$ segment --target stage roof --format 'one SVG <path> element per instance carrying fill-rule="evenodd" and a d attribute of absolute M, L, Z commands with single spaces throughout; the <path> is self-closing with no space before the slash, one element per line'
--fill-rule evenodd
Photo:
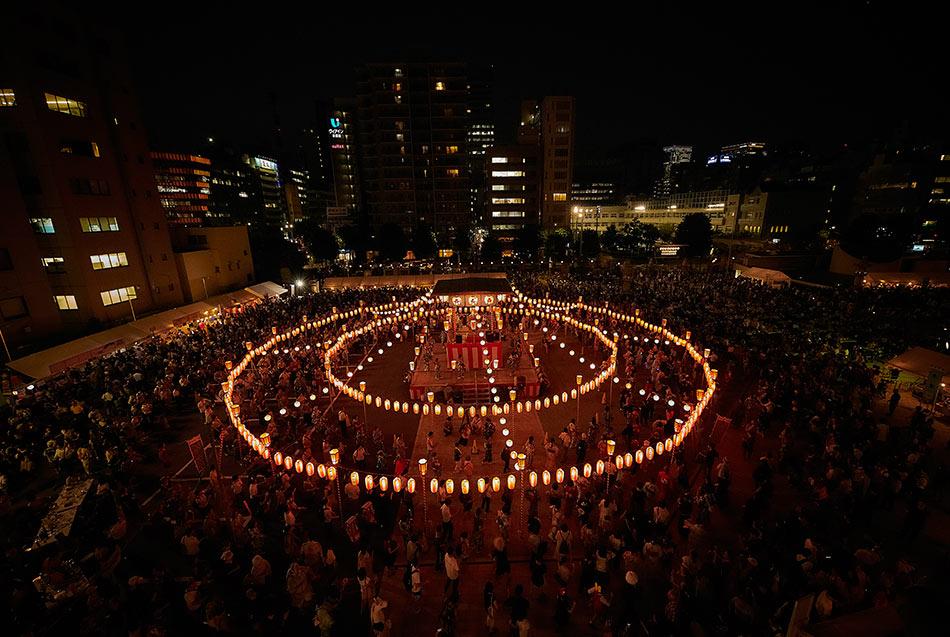
<path fill-rule="evenodd" d="M 442 279 L 437 282 L 433 289 L 433 294 L 437 296 L 442 295 L 448 295 L 472 292 L 511 293 L 512 289 L 507 280 L 503 278 L 475 277 L 468 277 L 464 278 Z"/>

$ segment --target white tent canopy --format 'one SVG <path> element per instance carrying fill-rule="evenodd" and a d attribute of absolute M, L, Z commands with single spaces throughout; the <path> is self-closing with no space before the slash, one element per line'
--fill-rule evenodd
<path fill-rule="evenodd" d="M 950 382 L 950 356 L 939 352 L 921 347 L 915 347 L 888 361 L 887 365 L 926 379 L 933 368 L 944 373 L 943 382 Z"/>
<path fill-rule="evenodd" d="M 270 281 L 259 283 L 255 285 L 244 288 L 247 291 L 261 298 L 266 298 L 270 296 L 279 296 L 288 292 L 288 289 Z"/>
<path fill-rule="evenodd" d="M 758 280 L 773 286 L 788 285 L 791 283 L 791 278 L 783 272 L 777 270 L 753 267 L 740 270 L 741 276 Z"/>

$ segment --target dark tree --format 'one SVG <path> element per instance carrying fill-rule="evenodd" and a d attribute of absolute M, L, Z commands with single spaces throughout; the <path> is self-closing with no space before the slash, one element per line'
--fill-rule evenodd
<path fill-rule="evenodd" d="M 365 261 L 367 251 L 370 244 L 367 238 L 367 233 L 351 223 L 338 228 L 337 235 L 342 243 L 344 248 L 352 252 L 355 260 L 359 262 Z"/>
<path fill-rule="evenodd" d="M 468 260 L 471 249 L 470 229 L 466 228 L 464 229 L 458 229 L 453 237 L 452 244 L 453 249 L 460 260 Z"/>
<path fill-rule="evenodd" d="M 438 252 L 438 244 L 434 233 L 429 225 L 424 222 L 420 222 L 417 226 L 413 234 L 412 241 L 412 249 L 417 259 L 429 259 L 435 256 Z"/>
<path fill-rule="evenodd" d="M 490 234 L 483 242 L 481 250 L 481 258 L 482 262 L 488 261 L 501 260 L 503 246 L 496 236 Z"/>
<path fill-rule="evenodd" d="M 537 259 L 544 240 L 544 233 L 537 224 L 529 224 L 521 227 L 516 234 L 514 244 L 515 249 L 521 259 L 525 261 L 535 262 Z"/>
<path fill-rule="evenodd" d="M 677 243 L 685 245 L 684 256 L 708 256 L 712 246 L 712 238 L 713 230 L 709 219 L 704 213 L 692 213 L 685 216 L 676 229 L 674 237 Z"/>
<path fill-rule="evenodd" d="M 883 262 L 895 260 L 901 256 L 910 240 L 912 232 L 908 216 L 902 215 L 883 217 L 873 214 L 861 214 L 844 231 L 841 236 L 841 248 L 853 256 L 875 262 Z"/>
<path fill-rule="evenodd" d="M 596 230 L 586 229 L 582 231 L 583 233 L 582 246 L 583 254 L 582 256 L 586 258 L 594 258 L 600 255 L 601 251 L 601 246 L 600 235 Z"/>
<path fill-rule="evenodd" d="M 410 247 L 409 241 L 400 225 L 393 223 L 387 223 L 381 229 L 376 238 L 377 249 L 381 257 L 387 261 L 402 261 Z"/>
<path fill-rule="evenodd" d="M 570 235 L 565 228 L 560 228 L 547 234 L 545 246 L 546 253 L 549 258 L 560 261 L 566 259 L 568 246 L 570 245 L 571 239 Z"/>
<path fill-rule="evenodd" d="M 274 280 L 282 280 L 281 269 L 286 268 L 292 271 L 301 271 L 306 263 L 306 257 L 298 244 L 285 239 L 282 230 L 277 226 L 250 226 L 249 231 L 249 242 L 254 262 L 256 276 L 259 281 Z"/>
<path fill-rule="evenodd" d="M 620 245 L 620 234 L 614 224 L 610 224 L 601 236 L 601 246 L 603 251 L 609 254 L 615 254 L 623 251 L 619 249 Z"/>
<path fill-rule="evenodd" d="M 336 259 L 339 254 L 340 243 L 336 235 L 315 221 L 307 219 L 297 223 L 294 228 L 295 234 L 307 250 L 311 259 L 315 261 L 330 261 Z"/>

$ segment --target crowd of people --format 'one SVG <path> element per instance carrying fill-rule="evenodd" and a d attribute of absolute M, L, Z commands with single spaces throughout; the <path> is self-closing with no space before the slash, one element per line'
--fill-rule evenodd
<path fill-rule="evenodd" d="M 271 632 L 296 628 L 323 634 L 387 634 L 403 616 L 436 610 L 439 634 L 537 633 L 540 626 L 612 634 L 769 634 L 785 631 L 796 599 L 814 594 L 814 620 L 894 603 L 918 581 L 918 567 L 906 549 L 942 496 L 947 473 L 932 446 L 933 415 L 919 408 L 908 418 L 888 404 L 882 377 L 869 363 L 915 342 L 904 315 L 913 306 L 922 324 L 950 315 L 947 296 L 931 290 L 773 289 L 717 273 L 678 268 L 640 271 L 625 283 L 618 275 L 525 277 L 516 286 L 530 297 L 609 301 L 612 307 L 668 320 L 673 331 L 692 330 L 696 345 L 712 348 L 724 394 L 713 405 L 732 421 L 726 436 L 742 440 L 741 455 L 726 458 L 722 441 L 710 438 L 712 409 L 698 435 L 707 436 L 638 471 L 615 471 L 550 486 L 525 487 L 523 517 L 512 491 L 450 494 L 444 485 L 429 498 L 274 470 L 236 438 L 218 402 L 225 360 L 240 360 L 246 344 L 332 309 L 417 298 L 418 290 L 352 290 L 277 299 L 149 341 L 50 379 L 17 397 L 0 422 L 5 573 L 10 625 L 23 633 L 58 619 L 83 633 Z M 235 385 L 243 419 L 271 435 L 276 447 L 325 463 L 331 448 L 344 449 L 342 465 L 389 475 L 405 474 L 412 460 L 405 436 L 386 437 L 356 409 L 327 409 L 323 391 L 321 344 L 339 335 L 342 324 L 308 332 L 257 362 Z M 630 339 L 623 345 L 616 408 L 606 405 L 590 423 L 571 422 L 544 440 L 519 441 L 538 469 L 607 458 L 606 439 L 617 439 L 619 451 L 635 450 L 669 435 L 678 425 L 666 401 L 687 402 L 700 373 L 693 361 L 667 344 Z M 244 470 L 224 477 L 212 462 L 209 480 L 197 484 L 163 478 L 159 496 L 145 506 L 133 497 L 143 455 L 161 458 L 170 421 L 196 412 L 215 439 L 219 456 L 237 458 Z M 80 529 L 50 549 L 27 551 L 44 510 L 14 498 L 42 480 L 56 484 L 82 476 L 98 480 Z M 32 580 L 62 584 L 79 570 L 87 584 L 76 598 L 52 604 Z M 405 336 L 398 325 L 365 333 L 336 363 Z M 460 601 L 473 596 L 485 613 L 476 626 L 459 624 Z M 488 559 L 495 575 L 474 589 L 464 581 Z M 475 425 L 480 445 L 490 441 L 488 421 Z M 742 465 L 748 484 L 732 479 Z M 348 328 L 372 318 L 356 315 Z"/>

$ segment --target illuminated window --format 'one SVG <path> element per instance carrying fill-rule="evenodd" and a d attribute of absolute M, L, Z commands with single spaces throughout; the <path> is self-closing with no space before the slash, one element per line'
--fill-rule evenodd
<path fill-rule="evenodd" d="M 137 297 L 134 286 L 129 286 L 127 287 L 119 288 L 101 292 L 100 295 L 104 306 L 108 306 L 127 301 L 131 299 L 136 299 Z"/>
<path fill-rule="evenodd" d="M 492 210 L 492 218 L 522 218 L 526 215 L 524 211 L 496 210 Z"/>
<path fill-rule="evenodd" d="M 16 106 L 16 97 L 14 91 L 11 89 L 0 89 L 0 107 L 8 107 Z"/>
<path fill-rule="evenodd" d="M 553 201 L 566 201 L 566 193 L 553 193 Z"/>
<path fill-rule="evenodd" d="M 403 77 L 403 73 L 402 69 L 398 68 L 394 68 L 394 77 L 398 78 L 402 78 Z"/>
<path fill-rule="evenodd" d="M 455 154 L 459 152 L 459 150 L 458 146 L 452 145 L 454 146 L 447 146 L 446 149 L 446 153 L 449 154 Z"/>
<path fill-rule="evenodd" d="M 492 171 L 491 177 L 499 177 L 503 178 L 508 177 L 524 177 L 525 175 L 524 171 Z"/>
<path fill-rule="evenodd" d="M 86 117 L 86 103 L 67 98 L 46 93 L 46 100 L 49 110 L 66 114 L 78 117 Z"/>
<path fill-rule="evenodd" d="M 66 154 L 73 154 L 82 156 L 100 158 L 100 152 L 96 142 L 86 141 L 74 141 L 69 140 L 61 142 L 60 152 Z"/>
<path fill-rule="evenodd" d="M 40 259 L 47 273 L 61 273 L 65 272 L 64 257 L 46 257 Z"/>
<path fill-rule="evenodd" d="M 71 295 L 55 295 L 53 298 L 59 310 L 77 310 L 78 307 L 75 296 Z"/>
<path fill-rule="evenodd" d="M 508 159 L 507 157 L 492 157 L 491 162 L 491 163 L 495 164 L 502 163 L 507 163 Z"/>
<path fill-rule="evenodd" d="M 119 253 L 112 253 L 97 255 L 91 255 L 90 257 L 92 264 L 94 270 L 108 269 L 120 267 L 128 266 L 127 256 L 124 251 Z"/>
<path fill-rule="evenodd" d="M 447 169 L 446 172 L 447 176 L 452 177 L 458 177 L 459 175 L 459 170 L 457 169 Z"/>
<path fill-rule="evenodd" d="M 492 198 L 491 201 L 492 204 L 524 204 L 526 199 L 522 198 Z"/>
<path fill-rule="evenodd" d="M 80 223 L 82 232 L 88 233 L 99 232 L 111 232 L 118 231 L 119 228 L 116 217 L 80 217 Z"/>
<path fill-rule="evenodd" d="M 35 233 L 40 234 L 53 234 L 55 231 L 53 223 L 51 218 L 31 218 L 30 221 Z"/>
<path fill-rule="evenodd" d="M 445 87 L 443 82 L 438 80 L 435 84 L 435 90 L 437 91 L 441 91 L 445 90 Z"/>

